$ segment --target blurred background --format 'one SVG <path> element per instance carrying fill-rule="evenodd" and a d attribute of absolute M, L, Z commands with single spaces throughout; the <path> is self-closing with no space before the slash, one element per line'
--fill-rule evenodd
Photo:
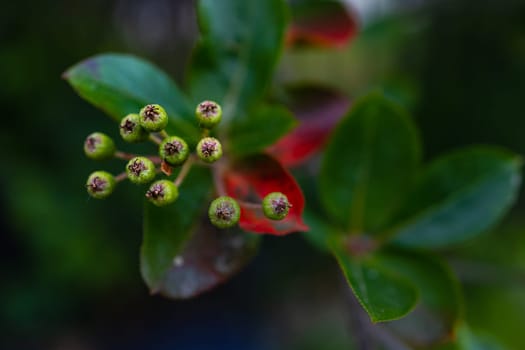
<path fill-rule="evenodd" d="M 299 234 L 276 239 L 265 237 L 259 257 L 231 281 L 192 301 L 172 301 L 150 296 L 140 277 L 138 251 L 141 240 L 141 191 L 133 186 L 124 184 L 109 201 L 90 201 L 83 187 L 86 176 L 99 166 L 83 157 L 82 142 L 91 131 L 102 131 L 118 139 L 117 127 L 101 112 L 80 99 L 60 76 L 68 67 L 89 56 L 106 51 L 133 53 L 154 61 L 182 84 L 185 65 L 198 35 L 193 0 L 45 1 L 3 2 L 0 17 L 0 102 L 3 110 L 0 135 L 0 349 L 94 350 L 99 349 L 348 349 L 350 343 L 344 293 L 334 260 L 314 250 Z M 498 144 L 525 155 L 525 3 L 521 1 L 452 1 L 348 0 L 363 26 L 359 35 L 348 47 L 333 51 L 303 49 L 286 53 L 279 68 L 279 82 L 314 81 L 337 87 L 352 97 L 380 86 L 410 110 L 421 130 L 426 159 L 463 145 L 483 143 Z M 525 204 L 523 195 L 510 216 L 493 232 L 445 253 L 464 283 L 467 319 L 474 330 L 496 340 L 508 349 L 524 349 L 525 299 L 525 219 L 521 214 Z"/>

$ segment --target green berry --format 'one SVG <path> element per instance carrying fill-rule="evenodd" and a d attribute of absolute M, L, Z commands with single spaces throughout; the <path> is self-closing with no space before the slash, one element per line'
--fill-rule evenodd
<path fill-rule="evenodd" d="M 174 166 L 179 165 L 185 162 L 189 155 L 189 149 L 187 144 L 182 138 L 175 136 L 171 136 L 163 140 L 159 147 L 159 156 L 169 164 Z"/>
<path fill-rule="evenodd" d="M 136 184 L 144 184 L 150 182 L 155 178 L 156 172 L 155 166 L 153 162 L 149 159 L 144 157 L 133 157 L 128 163 L 126 167 L 126 172 L 128 177 L 130 181 Z"/>
<path fill-rule="evenodd" d="M 132 143 L 140 142 L 146 140 L 148 136 L 147 132 L 140 124 L 139 119 L 140 119 L 138 114 L 129 114 L 121 120 L 119 130 L 120 128 L 120 134 L 124 141 Z"/>
<path fill-rule="evenodd" d="M 86 139 L 84 143 L 84 151 L 87 157 L 97 160 L 101 160 L 111 158 L 115 153 L 116 149 L 113 141 L 110 137 L 105 134 L 98 132 L 96 132 L 89 135 Z"/>
<path fill-rule="evenodd" d="M 160 180 L 153 183 L 150 187 L 145 196 L 156 206 L 164 206 L 168 205 L 172 203 L 177 199 L 179 194 L 177 186 L 172 182 L 168 180 Z"/>
<path fill-rule="evenodd" d="M 222 147 L 219 141 L 212 137 L 207 137 L 202 139 L 201 139 L 197 146 L 197 154 L 201 160 L 210 163 L 214 162 L 222 157 Z"/>
<path fill-rule="evenodd" d="M 150 132 L 157 132 L 163 130 L 167 125 L 168 121 L 168 117 L 166 112 L 163 107 L 157 104 L 149 104 L 141 109 L 139 116 L 140 125 L 146 130 Z"/>
<path fill-rule="evenodd" d="M 196 117 L 198 121 L 200 126 L 207 129 L 210 129 L 217 125 L 221 121 L 222 115 L 222 110 L 220 105 L 215 102 L 211 101 L 202 101 L 196 108 Z"/>
<path fill-rule="evenodd" d="M 230 197 L 226 196 L 222 196 L 213 200 L 209 208 L 208 212 L 211 223 L 215 226 L 219 228 L 227 228 L 235 226 L 239 222 L 240 216 L 240 208 L 236 200 Z"/>
<path fill-rule="evenodd" d="M 86 183 L 87 192 L 93 197 L 99 199 L 105 198 L 111 194 L 115 188 L 116 182 L 114 178 L 110 173 L 103 171 L 96 171 L 91 174 L 88 179 Z"/>
<path fill-rule="evenodd" d="M 264 197 L 262 204 L 263 211 L 265 216 L 270 219 L 275 220 L 281 220 L 285 218 L 288 214 L 289 210 L 292 206 L 289 202 L 287 197 L 283 193 L 277 192 L 273 192 Z"/>

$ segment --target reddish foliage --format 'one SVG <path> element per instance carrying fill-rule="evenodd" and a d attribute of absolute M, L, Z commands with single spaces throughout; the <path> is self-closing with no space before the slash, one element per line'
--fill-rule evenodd
<path fill-rule="evenodd" d="M 291 25 L 287 33 L 286 42 L 288 46 L 300 46 L 305 45 L 325 47 L 341 47 L 347 44 L 350 40 L 354 38 L 358 30 L 358 22 L 354 13 L 345 8 L 343 5 L 336 2 L 325 2 L 307 9 L 307 11 L 302 11 L 294 17 Z"/>
<path fill-rule="evenodd" d="M 289 97 L 288 106 L 301 124 L 289 134 L 282 138 L 275 144 L 268 148 L 267 152 L 276 158 L 286 167 L 292 167 L 298 165 L 323 147 L 333 128 L 349 108 L 350 104 L 349 100 L 342 94 L 334 90 L 326 88 L 313 86 L 303 86 L 294 88 L 288 90 Z"/>
<path fill-rule="evenodd" d="M 292 206 L 287 217 L 280 221 L 274 221 L 267 218 L 263 215 L 262 209 L 244 205 L 240 202 L 241 210 L 240 227 L 244 230 L 257 233 L 263 233 L 275 235 L 284 235 L 295 232 L 308 230 L 302 219 L 302 215 L 304 207 L 304 196 L 294 178 L 274 159 L 265 155 L 257 155 L 237 161 L 224 173 L 225 188 L 228 195 L 245 202 L 254 203 L 261 203 L 263 198 L 271 192 L 282 192 L 287 196 Z"/>

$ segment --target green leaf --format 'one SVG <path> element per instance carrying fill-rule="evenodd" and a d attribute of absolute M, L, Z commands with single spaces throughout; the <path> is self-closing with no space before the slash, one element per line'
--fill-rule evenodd
<path fill-rule="evenodd" d="M 384 227 L 398 207 L 400 198 L 409 187 L 420 157 L 420 149 L 418 135 L 412 123 L 400 107 L 379 94 L 371 94 L 357 101 L 348 114 L 336 129 L 328 144 L 320 173 L 320 187 L 321 199 L 329 215 L 346 230 L 359 233 L 373 234 Z"/>
<path fill-rule="evenodd" d="M 202 37 L 195 51 L 190 69 L 190 89 L 195 102 L 207 99 L 215 100 L 223 106 L 223 121 L 219 127 L 227 126 L 231 118 L 248 117 L 244 113 L 248 107 L 262 98 L 272 78 L 276 63 L 282 49 L 287 17 L 286 7 L 283 0 L 248 1 L 244 0 L 199 0 L 198 5 L 198 14 Z"/>
<path fill-rule="evenodd" d="M 452 338 L 456 327 L 462 315 L 461 295 L 458 282 L 450 269 L 443 261 L 432 255 L 407 252 L 385 252 L 374 255 L 376 260 L 385 270 L 402 276 L 413 283 L 419 291 L 420 300 L 415 309 L 404 318 L 389 323 L 384 325 L 411 345 L 425 348 L 429 346 Z"/>
<path fill-rule="evenodd" d="M 405 206 L 400 215 L 401 221 L 392 232 L 396 244 L 404 246 L 432 248 L 440 247 L 464 241 L 488 229 L 501 218 L 515 201 L 521 180 L 520 171 L 521 161 L 516 155 L 499 149 L 484 147 L 474 147 L 454 152 L 435 161 L 424 171 L 414 191 L 409 195 Z"/>
<path fill-rule="evenodd" d="M 306 224 L 310 229 L 302 234 L 312 245 L 324 252 L 331 252 L 331 247 L 342 239 L 343 237 L 342 233 L 325 219 L 312 210 L 306 210 L 304 212 L 303 217 Z M 308 197 L 306 201 L 308 209 Z"/>
<path fill-rule="evenodd" d="M 117 122 L 130 113 L 138 113 L 143 106 L 150 103 L 157 103 L 162 105 L 166 110 L 170 118 L 168 131 L 187 138 L 193 141 L 199 137 L 197 124 L 194 120 L 194 112 L 186 98 L 169 76 L 149 62 L 130 55 L 116 54 L 103 54 L 92 57 L 81 62 L 67 70 L 63 76 L 82 97 L 111 116 Z"/>
<path fill-rule="evenodd" d="M 229 130 L 229 150 L 234 154 L 238 156 L 245 156 L 251 154 L 258 153 L 274 143 L 297 125 L 297 122 L 291 113 L 283 107 L 275 106 L 261 106 L 253 111 L 250 117 L 234 121 Z"/>
<path fill-rule="evenodd" d="M 208 197 L 211 192 L 211 181 L 209 170 L 194 166 L 185 180 L 184 185 L 180 190 L 180 196 L 174 204 L 164 207 L 157 207 L 146 201 L 144 215 L 144 235 L 141 250 L 141 270 L 143 278 L 153 293 L 161 291 L 168 270 L 173 265 L 174 259 L 184 247 L 197 225 L 198 220 L 204 212 Z"/>
<path fill-rule="evenodd" d="M 390 273 L 386 271 L 371 260 L 358 260 L 351 257 L 341 250 L 336 250 L 334 253 L 345 276 L 357 299 L 369 315 L 373 322 L 380 322 L 398 319 L 404 316 L 412 310 L 416 304 L 418 299 L 418 294 L 416 289 L 408 280 Z"/>

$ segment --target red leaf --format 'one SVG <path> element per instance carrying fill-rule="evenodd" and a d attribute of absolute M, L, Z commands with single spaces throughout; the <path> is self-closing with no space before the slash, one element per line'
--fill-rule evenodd
<path fill-rule="evenodd" d="M 334 1 L 320 1 L 318 2 L 310 2 L 292 7 L 293 17 L 292 23 L 287 32 L 286 42 L 288 46 L 300 46 L 305 45 L 325 47 L 342 47 L 357 34 L 358 28 L 358 22 L 354 13 L 353 13 L 341 3 Z"/>
<path fill-rule="evenodd" d="M 267 149 L 267 152 L 276 158 L 286 167 L 292 167 L 298 165 L 321 149 L 324 145 L 333 128 L 350 107 L 350 101 L 344 95 L 335 90 L 322 87 L 312 86 L 301 86 L 288 89 L 288 101 L 285 102 L 296 117 L 300 123 L 291 133 L 282 138 L 276 143 Z"/>
<path fill-rule="evenodd" d="M 225 185 L 226 191 L 230 196 L 249 203 L 261 203 L 263 198 L 271 192 L 282 192 L 287 196 L 292 206 L 287 217 L 280 221 L 274 221 L 266 218 L 260 208 L 253 208 L 240 203 L 241 209 L 240 227 L 244 230 L 257 233 L 265 233 L 275 235 L 285 235 L 293 232 L 309 230 L 302 220 L 302 215 L 304 207 L 304 196 L 294 178 L 274 159 L 265 155 L 257 155 L 237 161 L 225 172 L 223 178 Z"/>

